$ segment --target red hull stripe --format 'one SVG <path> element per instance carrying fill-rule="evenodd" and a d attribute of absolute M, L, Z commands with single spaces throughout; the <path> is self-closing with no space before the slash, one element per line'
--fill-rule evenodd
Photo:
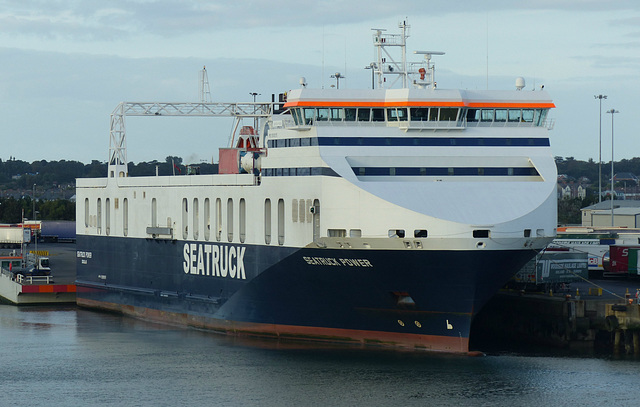
<path fill-rule="evenodd" d="M 53 293 L 72 292 L 76 292 L 76 285 L 23 285 L 21 292 L 24 293 Z"/>
<path fill-rule="evenodd" d="M 239 322 L 172 312 L 90 300 L 85 298 L 77 298 L 77 304 L 81 306 L 119 312 L 130 316 L 149 321 L 181 325 L 211 330 L 237 336 L 249 336 L 315 341 L 350 344 L 362 346 L 386 347 L 406 349 L 468 354 L 469 338 L 432 335 L 408 334 L 393 332 L 357 330 L 334 328 Z"/>

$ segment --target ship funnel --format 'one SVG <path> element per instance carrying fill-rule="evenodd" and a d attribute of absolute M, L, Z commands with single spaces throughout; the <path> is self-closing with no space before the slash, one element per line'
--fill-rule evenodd
<path fill-rule="evenodd" d="M 522 77 L 517 77 L 515 81 L 515 86 L 518 91 L 522 90 L 525 86 L 525 79 Z"/>

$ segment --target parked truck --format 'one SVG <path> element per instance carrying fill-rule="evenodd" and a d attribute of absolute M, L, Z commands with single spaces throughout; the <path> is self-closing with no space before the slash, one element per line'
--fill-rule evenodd
<path fill-rule="evenodd" d="M 47 242 L 66 242 L 71 243 L 75 242 L 76 238 L 75 221 L 43 221 L 41 225 L 40 234 L 40 241 Z"/>
<path fill-rule="evenodd" d="M 21 225 L 15 224 L 0 224 L 0 248 L 20 248 L 22 244 L 30 242 L 31 238 L 31 232 L 29 228 L 25 228 Z"/>
<path fill-rule="evenodd" d="M 529 262 L 513 277 L 508 286 L 512 288 L 516 288 L 528 290 L 538 290 L 545 291 L 552 290 L 556 292 L 567 289 L 570 283 L 582 280 L 588 278 L 588 253 L 562 252 L 556 252 L 552 251 L 539 254 Z"/>

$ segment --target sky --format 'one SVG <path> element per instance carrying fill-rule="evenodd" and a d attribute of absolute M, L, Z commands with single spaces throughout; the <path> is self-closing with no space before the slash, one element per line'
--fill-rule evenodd
<path fill-rule="evenodd" d="M 405 20 L 411 25 L 407 49 L 411 57 L 414 50 L 444 51 L 446 55 L 434 57 L 439 89 L 514 89 L 515 77 L 525 77 L 527 91 L 544 85 L 557 107 L 549 114 L 555 123 L 550 135 L 553 155 L 584 160 L 610 162 L 613 118 L 614 161 L 640 156 L 640 145 L 633 110 L 640 111 L 640 25 L 640 2 L 636 0 L 540 0 L 533 2 L 506 0 L 433 0 L 425 1 L 329 0 L 231 1 L 205 0 L 0 0 L 0 159 L 43 160 L 108 161 L 110 115 L 120 102 L 194 102 L 199 100 L 199 71 L 206 65 L 213 102 L 250 102 L 250 92 L 258 92 L 257 101 L 270 101 L 271 95 L 299 87 L 299 77 L 306 77 L 309 88 L 330 87 L 332 73 L 341 72 L 340 88 L 357 89 L 371 87 L 371 71 L 363 69 L 374 59 L 371 28 L 386 28 L 389 33 L 399 33 L 398 22 Z M 183 157 L 185 163 L 217 161 L 217 149 L 227 145 L 233 122 L 231 118 L 150 118 L 126 117 L 127 159 L 134 162 L 160 160 L 170 155 Z M 600 113 L 599 94 L 607 96 Z M 605 113 L 613 108 L 620 112 L 614 115 Z"/>

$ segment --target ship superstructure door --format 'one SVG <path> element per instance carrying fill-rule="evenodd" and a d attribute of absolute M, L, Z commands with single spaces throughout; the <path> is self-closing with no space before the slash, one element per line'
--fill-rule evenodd
<path fill-rule="evenodd" d="M 313 202 L 313 206 L 309 209 L 311 210 L 313 215 L 312 219 L 313 227 L 313 240 L 315 241 L 319 239 L 320 237 L 320 208 L 319 201 L 320 200 L 316 199 Z"/>

